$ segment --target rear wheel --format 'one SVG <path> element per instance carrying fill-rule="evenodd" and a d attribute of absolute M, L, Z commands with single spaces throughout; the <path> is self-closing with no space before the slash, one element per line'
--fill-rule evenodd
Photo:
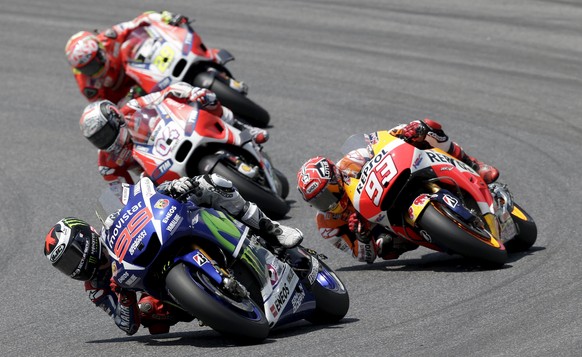
<path fill-rule="evenodd" d="M 528 250 L 535 242 L 537 238 L 537 226 L 530 215 L 518 205 L 514 203 L 515 208 L 512 212 L 512 217 L 518 229 L 518 234 L 504 245 L 509 253 L 519 252 Z"/>
<path fill-rule="evenodd" d="M 290 208 L 283 198 L 280 197 L 277 193 L 270 190 L 253 181 L 249 178 L 223 163 L 219 162 L 214 166 L 212 172 L 220 175 L 230 180 L 240 193 L 245 199 L 255 203 L 260 209 L 273 219 L 279 219 L 284 217 L 289 212 Z M 203 163 L 205 160 L 201 160 Z"/>
<path fill-rule="evenodd" d="M 220 287 L 216 286 L 215 282 L 200 271 L 192 271 L 186 264 L 178 264 L 171 269 L 166 278 L 166 286 L 169 293 L 182 308 L 213 329 L 229 337 L 245 342 L 259 342 L 265 339 L 269 333 L 269 325 L 260 307 L 250 298 L 235 298 L 222 291 Z"/>
<path fill-rule="evenodd" d="M 203 72 L 194 79 L 194 85 L 201 87 L 207 87 L 207 83 L 211 83 L 208 89 L 212 90 L 217 96 L 222 104 L 233 111 L 234 114 L 242 119 L 250 125 L 264 128 L 269 124 L 270 118 L 269 113 L 251 100 L 244 94 L 232 88 L 226 83 L 224 83 L 222 78 L 216 77 L 210 81 L 208 72 Z"/>
<path fill-rule="evenodd" d="M 459 254 L 465 257 L 474 259 L 481 263 L 494 267 L 502 266 L 506 262 L 508 258 L 506 250 L 492 245 L 488 242 L 490 239 L 490 233 L 484 230 L 477 230 L 459 219 L 455 219 L 455 214 L 449 210 L 446 206 L 435 203 L 430 203 L 426 208 L 417 222 L 423 236 L 446 251 Z"/>
<path fill-rule="evenodd" d="M 284 174 L 279 170 L 275 168 L 273 168 L 274 174 L 275 172 L 276 180 L 278 181 L 279 189 L 279 195 L 284 199 L 288 196 L 289 192 L 289 184 L 288 180 Z"/>

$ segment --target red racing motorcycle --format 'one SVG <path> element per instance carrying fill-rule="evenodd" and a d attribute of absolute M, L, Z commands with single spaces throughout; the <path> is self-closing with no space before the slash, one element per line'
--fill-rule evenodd
<path fill-rule="evenodd" d="M 143 169 L 145 174 L 157 184 L 186 176 L 191 177 L 196 175 L 216 173 L 232 181 L 243 197 L 255 203 L 266 213 L 274 218 L 283 218 L 290 208 L 285 199 L 289 192 L 289 184 L 285 175 L 274 167 L 262 146 L 254 141 L 249 130 L 241 131 L 208 112 L 187 104 L 180 103 L 170 98 L 165 98 L 162 103 L 152 108 L 141 109 L 134 114 L 131 119 L 141 121 L 140 130 L 130 132 L 134 143 L 133 156 Z"/>
<path fill-rule="evenodd" d="M 364 165 L 358 177 L 347 179 L 345 183 L 346 190 L 357 211 L 367 220 L 380 225 L 402 237 L 419 245 L 438 251 L 461 255 L 475 262 L 496 267 L 501 266 L 508 260 L 508 253 L 527 250 L 535 243 L 537 235 L 536 224 L 528 213 L 514 201 L 506 185 L 499 183 L 486 184 L 471 167 L 438 149 L 421 150 L 385 131 L 380 131 L 369 135 L 354 135 L 347 140 L 342 149 L 344 153 L 356 148 L 366 147 L 373 152 L 373 158 Z"/>
<path fill-rule="evenodd" d="M 172 26 L 161 22 L 138 28 L 132 32 L 124 44 L 129 49 L 122 52 L 129 58 L 124 58 L 126 74 L 135 80 L 140 87 L 147 93 L 155 92 L 163 89 L 174 83 L 183 81 L 199 87 L 207 88 L 215 92 L 222 104 L 228 107 L 239 117 L 251 125 L 259 127 L 266 127 L 270 120 L 268 112 L 247 97 L 248 88 L 246 84 L 236 80 L 225 65 L 235 58 L 226 50 L 206 47 L 201 38 L 188 23 L 178 26 Z"/>

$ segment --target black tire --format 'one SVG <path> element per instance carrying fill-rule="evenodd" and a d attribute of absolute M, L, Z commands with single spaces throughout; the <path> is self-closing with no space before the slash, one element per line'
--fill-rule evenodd
<path fill-rule="evenodd" d="M 537 238 L 537 227 L 532 217 L 524 210 L 518 205 L 514 204 L 519 211 L 525 216 L 526 220 L 525 220 L 518 215 L 512 213 L 512 218 L 517 226 L 518 232 L 517 236 L 516 236 L 505 244 L 505 246 L 509 253 L 521 252 L 529 249 L 535 242 Z"/>
<path fill-rule="evenodd" d="M 470 229 L 475 235 L 479 235 L 479 232 L 472 230 L 461 222 L 454 222 L 450 217 L 455 215 L 444 206 L 439 205 L 439 209 L 437 209 L 432 202 L 425 210 L 417 221 L 417 225 L 429 235 L 432 242 L 442 248 L 446 251 L 459 254 L 469 259 L 473 259 L 490 267 L 499 267 L 504 265 L 508 258 L 507 251 L 495 247 L 486 243 L 468 232 Z M 459 227 L 465 225 L 465 229 Z"/>
<path fill-rule="evenodd" d="M 247 177 L 222 163 L 218 162 L 214 167 L 212 172 L 218 174 L 231 181 L 245 199 L 255 203 L 259 208 L 271 218 L 276 219 L 283 218 L 289 212 L 290 208 L 283 198 L 279 197 L 277 193 L 275 193 L 268 189 L 251 180 Z M 200 161 L 204 162 L 205 160 Z"/>
<path fill-rule="evenodd" d="M 201 273 L 191 272 L 189 267 L 181 263 L 172 268 L 166 277 L 166 286 L 169 293 L 182 308 L 213 329 L 220 333 L 233 339 L 248 342 L 260 342 L 268 336 L 270 329 L 262 309 L 251 299 L 247 298 L 237 302 L 222 294 L 217 288 L 212 286 L 212 282 Z"/>
<path fill-rule="evenodd" d="M 267 127 L 270 121 L 270 116 L 268 112 L 260 106 L 255 103 L 245 95 L 233 89 L 227 84 L 222 82 L 220 78 L 215 78 L 208 89 L 212 90 L 217 96 L 222 104 L 232 110 L 235 115 L 252 126 L 264 128 Z M 207 83 L 208 73 L 203 73 L 194 78 L 194 85 L 198 86 L 202 86 L 203 83 Z"/>
<path fill-rule="evenodd" d="M 280 190 L 279 195 L 284 199 L 288 197 L 290 187 L 289 182 L 285 175 L 279 170 L 275 168 L 273 168 L 274 174 L 275 172 L 276 177 L 280 184 Z"/>
<path fill-rule="evenodd" d="M 312 291 L 316 298 L 316 308 L 314 314 L 306 318 L 306 320 L 314 324 L 329 324 L 338 322 L 346 315 L 349 309 L 349 295 L 343 283 L 335 273 L 325 264 L 320 259 L 319 262 L 330 280 L 335 280 L 335 286 L 329 288 L 322 286 L 320 282 L 316 280 L 315 284 L 312 287 Z"/>

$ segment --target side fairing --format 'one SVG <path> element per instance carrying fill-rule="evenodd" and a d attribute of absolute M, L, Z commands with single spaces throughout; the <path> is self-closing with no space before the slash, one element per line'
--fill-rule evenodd
<path fill-rule="evenodd" d="M 240 146 L 241 140 L 237 130 L 227 125 L 219 118 L 205 111 L 199 110 L 187 104 L 167 98 L 162 104 L 156 106 L 154 113 L 147 112 L 148 116 L 155 115 L 159 117 L 155 127 L 151 128 L 149 137 L 135 143 L 133 151 L 134 158 L 144 169 L 148 176 L 158 183 L 175 179 L 187 175 L 187 166 L 197 149 L 209 143 L 216 143 Z"/>
<path fill-rule="evenodd" d="M 347 180 L 345 188 L 355 208 L 367 219 L 372 222 L 389 225 L 386 215 L 382 208 L 382 204 L 386 198 L 388 193 L 400 175 L 409 175 L 409 169 L 413 162 L 417 158 L 419 150 L 386 132 L 377 132 L 377 141 L 371 143 L 375 156 L 363 166 L 359 179 L 351 178 Z"/>

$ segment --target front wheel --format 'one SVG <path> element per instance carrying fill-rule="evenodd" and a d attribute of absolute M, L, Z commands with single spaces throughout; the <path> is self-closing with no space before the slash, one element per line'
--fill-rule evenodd
<path fill-rule="evenodd" d="M 270 328 L 261 308 L 250 298 L 241 298 L 235 299 L 222 292 L 220 288 L 216 286 L 214 282 L 199 271 L 192 271 L 187 265 L 180 263 L 171 269 L 166 278 L 166 286 L 169 293 L 182 308 L 213 329 L 225 335 L 244 342 L 260 342 L 268 336 Z"/>
<path fill-rule="evenodd" d="M 314 324 L 324 324 L 335 323 L 341 320 L 347 314 L 349 307 L 349 295 L 344 285 L 339 278 L 326 264 L 319 260 L 320 270 L 312 287 L 312 292 L 315 294 L 316 306 L 314 313 L 305 319 Z"/>
<path fill-rule="evenodd" d="M 418 220 L 417 223 L 421 230 L 421 235 L 434 244 L 442 248 L 446 251 L 459 254 L 467 258 L 471 258 L 491 266 L 502 266 L 507 261 L 508 257 L 507 251 L 501 246 L 497 247 L 489 243 L 490 237 L 489 233 L 485 231 L 480 232 L 460 220 L 454 218 L 455 214 L 443 205 L 431 203 L 426 208 Z"/>

